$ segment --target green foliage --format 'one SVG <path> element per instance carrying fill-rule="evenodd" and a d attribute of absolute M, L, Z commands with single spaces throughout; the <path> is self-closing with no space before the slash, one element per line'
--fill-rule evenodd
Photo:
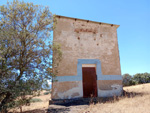
<path fill-rule="evenodd" d="M 57 66 L 61 57 L 61 52 L 59 44 L 54 44 L 51 42 L 50 33 L 53 29 L 53 17 L 51 13 L 47 7 L 37 6 L 39 5 L 33 5 L 33 3 L 26 3 L 22 1 L 15 0 L 10 3 L 8 1 L 7 5 L 0 6 L 0 110 L 6 110 L 9 106 L 14 107 L 17 105 L 16 100 L 17 100 L 20 106 L 24 105 L 33 97 L 39 94 L 38 90 L 40 90 L 43 83 L 47 85 L 47 80 L 50 80 L 53 75 L 54 77 L 56 73 L 54 73 L 52 67 L 53 65 L 51 60 L 55 60 L 55 65 Z M 52 55 L 53 53 L 59 55 L 52 59 Z M 27 95 L 32 95 L 32 97 L 26 96 Z"/>
<path fill-rule="evenodd" d="M 148 73 L 138 73 L 134 75 L 133 78 L 135 80 L 139 83 L 137 84 L 150 83 L 150 74 Z"/>
<path fill-rule="evenodd" d="M 130 85 L 132 80 L 132 76 L 128 74 L 124 74 L 123 77 L 123 86 L 129 86 Z"/>
<path fill-rule="evenodd" d="M 141 84 L 146 83 L 150 83 L 150 73 L 138 73 L 132 76 L 128 74 L 124 74 L 123 77 L 123 86 L 127 86 Z"/>
<path fill-rule="evenodd" d="M 48 92 L 44 92 L 44 95 L 47 95 L 51 93 L 51 91 L 46 91 Z"/>
<path fill-rule="evenodd" d="M 30 100 L 31 103 L 40 102 L 42 102 L 42 100 L 38 98 L 34 98 Z"/>
<path fill-rule="evenodd" d="M 43 90 L 50 91 L 51 91 L 51 89 L 45 89 Z"/>

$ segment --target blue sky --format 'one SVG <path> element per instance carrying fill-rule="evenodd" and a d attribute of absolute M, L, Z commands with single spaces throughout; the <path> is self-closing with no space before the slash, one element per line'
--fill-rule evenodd
<path fill-rule="evenodd" d="M 120 26 L 117 31 L 118 31 L 118 38 L 119 48 L 120 58 L 121 68 L 122 74 L 127 73 L 131 74 L 132 75 L 138 73 L 150 72 L 150 0 L 23 0 L 26 2 L 33 2 L 33 3 L 38 5 L 49 6 L 50 10 L 53 14 L 56 14 L 65 16 L 78 18 L 96 21 L 109 23 L 116 24 L 120 25 Z M 0 0 L 0 5 L 6 4 L 7 0 Z M 12 1 L 13 0 L 8 0 L 8 1 Z"/>

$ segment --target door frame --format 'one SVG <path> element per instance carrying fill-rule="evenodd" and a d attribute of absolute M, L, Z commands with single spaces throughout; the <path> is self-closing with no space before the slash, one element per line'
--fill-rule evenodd
<path fill-rule="evenodd" d="M 94 64 L 95 65 L 96 71 L 97 85 L 97 97 L 99 94 L 98 87 L 99 89 L 98 85 L 98 81 L 102 75 L 101 68 L 101 63 L 99 59 L 78 59 L 77 70 L 77 75 L 82 82 L 83 82 L 82 77 L 83 76 L 82 73 L 82 66 L 88 65 L 86 66 L 91 67 L 92 65 L 92 68 Z M 82 90 L 82 98 L 83 96 L 83 85 L 81 86 L 82 88 L 81 87 Z"/>

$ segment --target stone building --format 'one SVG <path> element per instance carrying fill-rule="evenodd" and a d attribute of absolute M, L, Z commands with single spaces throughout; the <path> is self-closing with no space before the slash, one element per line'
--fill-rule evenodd
<path fill-rule="evenodd" d="M 52 79 L 58 80 L 52 83 L 52 99 L 69 99 L 87 97 L 92 97 L 90 96 L 99 97 L 108 97 L 116 95 L 116 96 L 121 95 L 122 91 L 122 80 L 119 55 L 117 35 L 117 29 L 119 25 L 110 24 L 106 23 L 92 21 L 74 18 L 67 17 L 56 15 L 56 27 L 53 33 L 53 41 L 59 43 L 61 46 L 62 55 L 62 59 L 57 67 L 58 71 L 57 77 Z"/>

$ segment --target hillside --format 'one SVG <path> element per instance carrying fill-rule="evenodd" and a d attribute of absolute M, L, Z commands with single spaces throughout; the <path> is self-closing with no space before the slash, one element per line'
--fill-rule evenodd
<path fill-rule="evenodd" d="M 150 113 L 150 82 L 149 84 L 135 85 L 137 86 L 124 87 L 124 89 L 126 93 L 124 93 L 124 96 L 117 98 L 110 98 L 110 99 L 96 104 L 92 104 L 92 102 L 90 105 L 86 104 L 82 105 L 72 105 L 68 106 L 54 105 L 48 105 L 48 102 L 50 98 L 50 94 L 48 95 L 41 94 L 39 97 L 34 97 L 42 100 L 42 102 L 31 103 L 31 106 L 25 106 L 23 107 L 23 111 L 26 113 L 44 113 L 48 111 L 48 113 L 50 112 L 55 113 L 93 113 Z M 19 111 L 16 109 L 15 109 L 15 110 Z M 12 109 L 11 111 L 13 111 Z"/>
<path fill-rule="evenodd" d="M 124 87 L 124 89 L 127 93 L 126 92 L 126 96 L 119 98 L 119 100 L 115 100 L 114 102 L 109 102 L 109 101 L 105 103 L 101 103 L 94 105 L 91 104 L 87 109 L 82 112 L 86 113 L 84 112 L 97 113 L 150 113 L 150 84 L 143 84 L 141 85 L 132 86 L 128 87 Z"/>

